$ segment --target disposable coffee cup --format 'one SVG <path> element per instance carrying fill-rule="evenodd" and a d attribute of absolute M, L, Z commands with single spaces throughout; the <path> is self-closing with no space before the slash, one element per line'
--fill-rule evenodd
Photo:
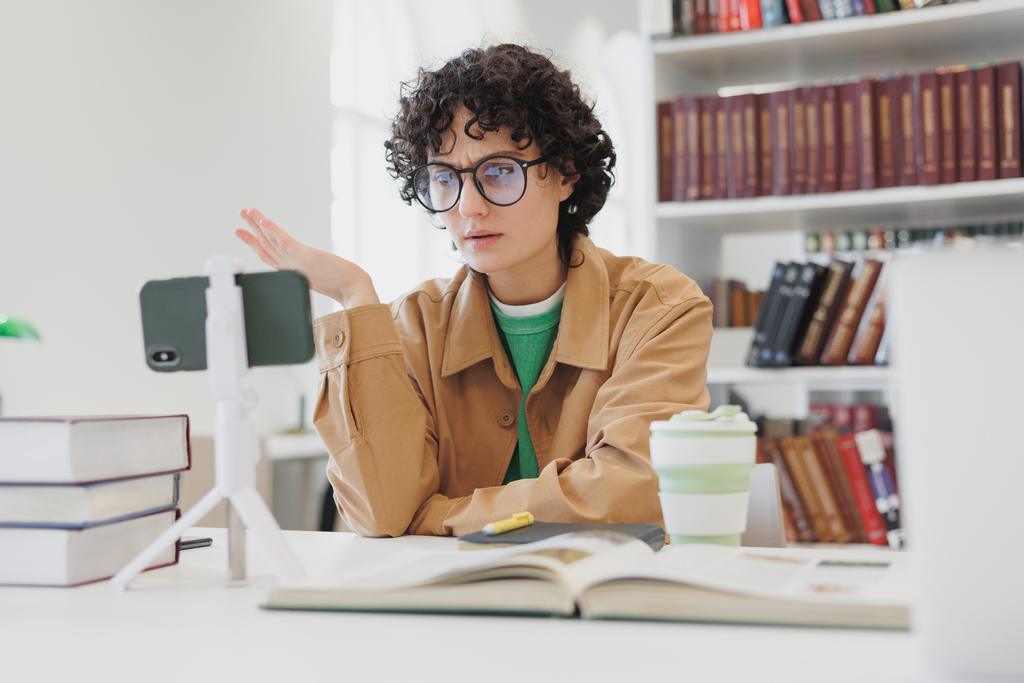
<path fill-rule="evenodd" d="M 673 543 L 708 543 L 738 546 L 746 525 L 750 494 L 749 478 L 756 461 L 756 424 L 736 406 L 723 406 L 713 412 L 688 411 L 672 416 L 669 420 L 652 422 L 650 441 L 652 464 L 659 480 L 659 494 L 666 529 Z"/>

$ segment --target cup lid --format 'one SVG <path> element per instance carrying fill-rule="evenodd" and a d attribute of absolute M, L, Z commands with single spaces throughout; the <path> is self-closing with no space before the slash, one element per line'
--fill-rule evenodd
<path fill-rule="evenodd" d="M 724 405 L 709 413 L 698 410 L 686 410 L 672 416 L 669 420 L 652 422 L 650 426 L 652 432 L 697 432 L 738 433 L 742 434 L 756 433 L 757 427 L 747 414 L 741 411 L 740 407 L 735 405 Z"/>

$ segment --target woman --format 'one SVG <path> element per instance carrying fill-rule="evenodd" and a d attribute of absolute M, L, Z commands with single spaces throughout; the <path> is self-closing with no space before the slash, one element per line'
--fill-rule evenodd
<path fill-rule="evenodd" d="M 451 280 L 430 280 L 388 306 L 379 302 L 370 276 L 354 263 L 297 242 L 257 210 L 240 212 L 250 227 L 235 232 L 268 265 L 305 272 L 313 289 L 339 300 L 345 310 L 317 319 L 314 328 L 322 381 L 313 422 L 332 456 L 327 471 L 341 516 L 351 528 L 363 535 L 464 534 L 524 509 L 541 521 L 662 523 L 657 481 L 649 461 L 649 423 L 689 408 L 707 409 L 706 362 L 711 334 L 711 304 L 693 281 L 669 267 L 611 254 L 590 242 L 587 224 L 602 207 L 613 178 L 614 147 L 570 77 L 543 56 L 515 44 L 468 50 L 435 71 L 421 70 L 415 83 L 405 85 L 386 149 L 391 173 L 402 181 L 401 196 L 408 204 L 414 199 L 440 218 L 466 263 Z"/>

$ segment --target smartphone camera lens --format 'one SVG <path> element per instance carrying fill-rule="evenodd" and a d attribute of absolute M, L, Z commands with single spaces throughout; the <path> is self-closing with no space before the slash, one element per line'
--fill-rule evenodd
<path fill-rule="evenodd" d="M 161 349 L 157 349 L 152 352 L 151 357 L 155 364 L 164 366 L 173 365 L 177 363 L 179 359 L 178 353 L 173 349 L 163 348 Z"/>

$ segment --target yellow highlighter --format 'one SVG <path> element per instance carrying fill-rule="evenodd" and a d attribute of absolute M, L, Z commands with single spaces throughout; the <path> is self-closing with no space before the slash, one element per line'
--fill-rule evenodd
<path fill-rule="evenodd" d="M 518 512 L 509 518 L 486 524 L 482 529 L 483 533 L 493 536 L 517 529 L 532 525 L 534 521 L 533 515 L 529 512 Z"/>

